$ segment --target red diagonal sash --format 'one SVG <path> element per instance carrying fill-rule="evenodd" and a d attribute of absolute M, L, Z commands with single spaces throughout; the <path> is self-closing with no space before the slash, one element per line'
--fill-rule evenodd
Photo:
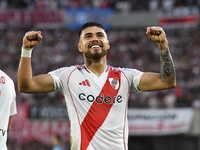
<path fill-rule="evenodd" d="M 97 131 L 102 125 L 108 115 L 110 110 L 113 105 L 113 102 L 109 104 L 106 104 L 105 101 L 104 101 L 100 104 L 99 104 L 95 101 L 94 101 L 88 112 L 83 121 L 81 125 L 81 150 L 86 150 L 89 145 L 90 142 Z M 102 89 L 102 90 L 99 95 L 100 96 L 104 95 L 104 100 L 105 98 L 107 96 L 114 98 L 113 97 L 117 96 L 119 89 L 119 88 L 116 90 L 112 87 L 108 79 L 111 78 L 118 77 L 120 80 L 121 75 L 120 71 L 115 72 L 112 68 L 110 68 L 107 80 Z M 119 80 L 119 84 L 120 86 L 120 82 Z"/>

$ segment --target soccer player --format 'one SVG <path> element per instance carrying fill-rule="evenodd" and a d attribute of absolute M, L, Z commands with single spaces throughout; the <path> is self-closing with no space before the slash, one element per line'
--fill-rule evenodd
<path fill-rule="evenodd" d="M 1 70 L 0 71 L 0 150 L 7 150 L 6 141 L 7 143 L 7 133 L 10 129 L 11 126 L 12 116 L 16 114 L 17 113 L 16 106 L 16 96 L 14 84 L 12 79 L 5 73 Z"/>
<path fill-rule="evenodd" d="M 161 71 L 160 73 L 145 72 L 130 68 L 116 68 L 108 65 L 106 59 L 107 52 L 110 47 L 105 29 L 101 24 L 94 22 L 88 22 L 81 27 L 79 34 L 78 50 L 83 54 L 85 64 L 61 68 L 51 72 L 33 77 L 32 75 L 31 60 L 31 52 L 34 47 L 42 41 L 42 33 L 39 31 L 30 31 L 26 33 L 23 39 L 22 52 L 18 72 L 18 84 L 20 92 L 33 93 L 43 93 L 55 91 L 60 91 L 65 97 L 70 122 L 71 136 L 71 150 L 128 150 L 128 132 L 127 109 L 128 97 L 131 91 L 149 91 L 162 90 L 172 88 L 176 85 L 175 69 L 171 55 L 169 50 L 168 43 L 164 30 L 160 27 L 155 26 L 151 27 L 147 27 L 146 33 L 149 38 L 157 43 L 160 51 Z"/>

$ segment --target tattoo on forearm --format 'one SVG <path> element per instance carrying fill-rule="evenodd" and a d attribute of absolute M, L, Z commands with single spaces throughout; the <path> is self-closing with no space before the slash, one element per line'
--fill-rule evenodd
<path fill-rule="evenodd" d="M 169 51 L 169 48 L 167 47 L 162 47 L 160 48 L 161 54 L 161 69 L 160 80 L 165 83 L 166 82 L 166 78 L 171 78 L 171 81 L 172 79 L 175 83 L 176 82 L 175 71 L 174 63 L 173 63 L 171 55 Z"/>

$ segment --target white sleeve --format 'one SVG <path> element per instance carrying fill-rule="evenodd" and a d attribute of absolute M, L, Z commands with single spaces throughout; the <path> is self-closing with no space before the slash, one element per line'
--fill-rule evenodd
<path fill-rule="evenodd" d="M 133 91 L 140 92 L 139 88 L 138 90 L 138 84 L 139 86 L 140 80 L 141 78 L 144 73 L 145 72 L 143 72 L 136 69 L 124 68 L 122 69 L 128 79 L 130 83 L 130 91 Z"/>
<path fill-rule="evenodd" d="M 14 83 L 11 79 L 12 85 L 11 83 L 12 87 L 12 91 L 10 92 L 12 92 L 10 96 L 10 97 L 12 100 L 11 106 L 10 109 L 10 116 L 12 116 L 16 114 L 17 114 L 16 101 L 16 95 Z"/>
<path fill-rule="evenodd" d="M 71 67 L 64 67 L 50 72 L 47 74 L 50 74 L 54 80 L 54 91 L 58 91 L 62 93 L 63 93 L 64 87 L 64 85 L 62 84 L 66 83 L 67 80 L 70 72 L 74 67 L 73 66 Z"/>
<path fill-rule="evenodd" d="M 47 74 L 50 74 L 51 75 L 54 81 L 54 91 L 60 91 L 61 87 L 61 77 L 63 69 L 58 69 L 53 71 L 52 71 Z"/>
<path fill-rule="evenodd" d="M 10 116 L 12 116 L 16 114 L 17 114 L 16 101 L 14 98 L 13 101 L 11 105 L 10 112 Z"/>

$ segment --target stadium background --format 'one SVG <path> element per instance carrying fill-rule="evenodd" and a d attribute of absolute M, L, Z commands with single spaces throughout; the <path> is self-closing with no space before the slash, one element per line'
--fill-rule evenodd
<path fill-rule="evenodd" d="M 85 21 L 98 21 L 106 26 L 111 48 L 108 53 L 108 64 L 115 66 L 136 68 L 143 71 L 152 71 L 159 72 L 160 68 L 159 51 L 156 44 L 147 38 L 145 32 L 147 26 L 158 25 L 163 27 L 167 35 L 171 52 L 175 64 L 177 76 L 177 86 L 173 89 L 163 91 L 153 92 L 131 93 L 128 106 L 128 116 L 130 125 L 129 150 L 200 150 L 200 96 L 199 92 L 200 88 L 200 45 L 199 38 L 200 34 L 199 19 L 199 0 L 90 0 L 0 0 L 0 56 L 1 70 L 5 71 L 15 82 L 17 97 L 17 105 L 18 113 L 13 119 L 11 130 L 8 135 L 8 150 L 51 150 L 51 139 L 58 134 L 61 138 L 61 142 L 65 150 L 69 150 L 69 124 L 63 96 L 57 92 L 53 92 L 48 94 L 25 94 L 18 92 L 17 85 L 17 72 L 20 56 L 20 51 L 22 44 L 22 39 L 26 31 L 33 30 L 41 30 L 43 35 L 42 43 L 35 48 L 32 59 L 33 71 L 34 75 L 45 73 L 60 67 L 83 63 L 82 54 L 78 52 L 77 46 L 78 38 L 78 29 Z"/>

